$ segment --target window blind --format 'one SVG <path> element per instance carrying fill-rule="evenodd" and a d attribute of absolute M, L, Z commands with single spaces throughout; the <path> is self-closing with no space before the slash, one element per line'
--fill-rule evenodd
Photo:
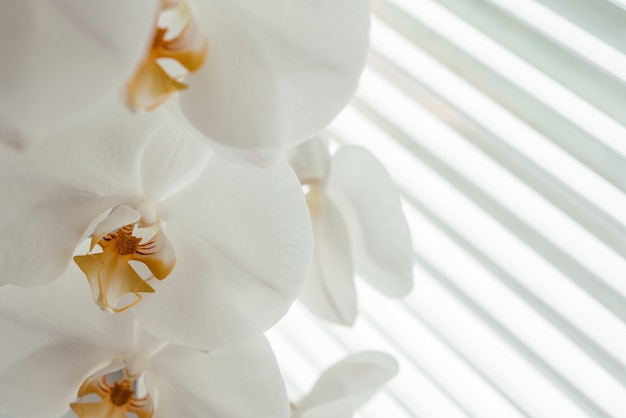
<path fill-rule="evenodd" d="M 354 101 L 331 125 L 331 134 L 338 144 L 360 144 L 374 153 L 388 169 L 398 185 L 413 237 L 415 288 L 403 301 L 388 300 L 361 283 L 358 287 L 361 314 L 353 330 L 320 323 L 298 304 L 270 335 L 291 392 L 295 398 L 309 390 L 320 371 L 349 352 L 374 348 L 393 354 L 400 362 L 400 374 L 359 413 L 358 417 L 626 417 L 626 97 L 626 3 L 622 1 L 584 0 L 382 0 L 374 2 L 370 58 Z"/>

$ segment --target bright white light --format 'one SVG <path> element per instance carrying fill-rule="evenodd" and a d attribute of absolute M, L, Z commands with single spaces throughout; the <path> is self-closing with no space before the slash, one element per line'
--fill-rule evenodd
<path fill-rule="evenodd" d="M 617 358 L 626 364 L 626 331 L 623 323 L 526 244 L 492 218 L 473 202 L 419 160 L 408 153 L 393 139 L 366 118 L 351 109 L 347 109 L 333 126 L 339 137 L 353 143 L 358 142 L 376 155 L 387 167 L 398 185 L 461 236 L 516 280 Z M 417 117 L 414 124 L 422 129 L 433 142 L 444 141 L 444 137 Z M 439 257 L 451 263 L 445 251 L 439 249 Z M 456 154 L 456 161 L 462 161 L 467 155 Z M 535 217 L 541 217 L 543 213 L 531 213 Z M 419 230 L 415 239 L 419 239 Z"/>
<path fill-rule="evenodd" d="M 382 334 L 367 320 L 360 317 L 353 328 L 330 325 L 320 321 L 314 317 L 300 304 L 296 303 L 285 318 L 283 318 L 274 331 L 284 335 L 291 334 L 297 328 L 305 332 L 300 331 L 298 349 L 303 351 L 307 357 L 325 356 L 317 342 L 322 341 L 322 346 L 331 340 L 342 345 L 347 353 L 352 353 L 365 350 L 378 350 L 388 353 L 398 360 L 400 366 L 399 374 L 386 385 L 389 393 L 393 393 L 397 403 L 396 409 L 403 411 L 396 417 L 431 416 L 443 416 L 451 418 L 468 418 L 422 371 L 415 366 L 412 356 L 407 356 L 397 349 L 395 343 Z M 315 337 L 305 335 L 309 329 L 317 329 Z M 369 404 L 362 409 L 363 413 L 369 416 Z M 372 405 L 378 403 L 378 395 L 371 401 Z M 331 362 L 327 362 L 321 370 L 340 358 L 336 358 Z M 393 321 L 386 325 L 393 326 Z M 285 368 L 285 372 L 289 373 L 289 369 Z M 416 393 L 420 394 L 419 398 Z"/>
<path fill-rule="evenodd" d="M 626 389 L 573 343 L 569 340 L 536 311 L 522 300 L 476 260 L 470 256 L 412 207 L 406 204 L 405 209 L 410 223 L 417 252 L 453 283 L 460 290 L 546 362 L 610 413 L 617 416 L 623 409 L 623 399 L 626 399 Z M 532 271 L 528 269 L 525 274 L 541 274 L 541 271 Z M 621 335 L 626 337 L 626 327 L 622 327 Z M 517 253 L 511 252 L 507 257 L 515 257 Z M 544 280 L 551 280 L 551 276 L 545 275 Z"/>
<path fill-rule="evenodd" d="M 617 6 L 622 8 L 626 10 L 626 0 L 607 0 L 609 1 Z"/>
<path fill-rule="evenodd" d="M 419 82 L 427 86 L 479 124 L 487 129 L 504 143 L 510 146 L 557 179 L 575 190 L 589 201 L 595 203 L 623 225 L 626 225 L 626 197 L 623 192 L 599 176 L 583 164 L 501 107 L 442 65 L 379 21 L 375 20 L 372 29 L 373 35 L 372 46 L 375 50 L 400 68 Z M 415 105 L 410 98 L 401 99 L 401 103 L 387 105 L 386 100 L 394 100 L 393 87 L 388 94 L 384 86 L 380 87 L 381 82 L 370 87 L 364 79 L 360 93 L 385 97 L 384 101 L 379 99 L 374 102 L 384 105 L 388 112 L 403 112 L 398 117 L 414 112 Z M 436 115 L 451 126 L 462 125 L 464 121 L 454 119 L 442 108 Z M 410 103 L 409 109 L 403 107 L 406 102 Z M 370 89 L 378 89 L 375 93 Z M 381 79 L 374 77 L 374 81 Z"/>
<path fill-rule="evenodd" d="M 503 395 L 496 390 L 462 358 L 422 323 L 415 314 L 397 301 L 382 297 L 367 286 L 359 286 L 359 292 L 361 297 L 364 317 L 373 324 L 408 357 L 412 358 L 415 362 L 471 416 L 497 416 L 514 418 L 523 416 Z M 423 271 L 417 270 L 416 292 L 422 292 L 421 284 Z"/>
<path fill-rule="evenodd" d="M 488 193 L 508 209 L 591 269 L 599 277 L 626 296 L 626 283 L 621 272 L 626 270 L 626 261 L 613 250 L 548 202 L 535 191 L 475 148 L 447 125 L 424 110 L 421 106 L 390 83 L 369 69 L 363 77 L 362 88 L 357 92 L 357 96 L 417 142 Z M 573 189 L 586 194 L 588 199 L 608 211 L 626 226 L 626 200 L 624 195 L 612 188 L 603 180 L 584 169 L 576 170 L 584 166 L 566 163 L 571 159 L 564 158 L 558 159 L 554 158 L 550 161 L 545 161 L 544 165 L 569 183 Z M 487 108 L 481 109 L 481 102 L 469 101 L 466 106 L 476 105 L 474 109 L 488 111 L 493 119 L 502 122 L 505 118 Z M 514 137 L 520 133 L 516 128 L 500 132 L 502 139 Z M 533 141 L 527 137 L 526 143 Z M 563 155 L 554 153 L 549 156 Z M 574 199 L 574 204 L 580 203 Z"/>
<path fill-rule="evenodd" d="M 479 319 L 455 300 L 447 290 L 443 288 L 426 274 L 417 284 L 418 291 L 414 291 L 407 301 L 420 317 L 426 318 L 431 324 L 448 342 L 460 351 L 491 380 L 522 408 L 528 416 L 549 417 L 589 417 L 572 400 L 567 397 L 542 374 L 532 366 L 509 345 L 498 337 Z"/>
<path fill-rule="evenodd" d="M 287 390 L 290 401 L 296 402 L 311 389 L 311 385 L 319 375 L 320 370 L 317 370 L 311 360 L 306 357 L 305 354 L 298 349 L 289 338 L 288 334 L 279 333 L 275 327 L 266 333 L 277 359 Z"/>
<path fill-rule="evenodd" d="M 440 5 L 430 0 L 422 0 L 418 2 L 411 0 L 388 0 L 398 6 L 413 18 L 432 29 L 469 54 L 544 103 L 575 125 L 586 131 L 626 158 L 626 144 L 623 139 L 626 135 L 626 128 L 615 121 L 530 65 L 529 63 L 518 57 Z M 384 47 L 388 49 L 394 48 L 387 43 Z M 376 34 L 372 38 L 376 42 Z"/>
<path fill-rule="evenodd" d="M 596 65 L 626 83 L 626 57 L 622 52 L 599 39 L 559 15 L 536 1 L 518 0 L 513 2 L 505 0 L 488 0 L 504 10 L 521 19 L 527 25 L 551 38 L 567 48 L 575 52 L 584 59 L 592 62 Z"/>

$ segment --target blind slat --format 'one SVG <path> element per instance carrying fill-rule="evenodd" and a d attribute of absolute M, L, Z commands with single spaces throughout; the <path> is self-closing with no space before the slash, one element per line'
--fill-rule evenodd
<path fill-rule="evenodd" d="M 535 0 L 549 7 L 575 24 L 594 34 L 608 44 L 626 53 L 626 27 L 624 23 L 626 20 L 626 14 L 625 3 L 621 0 L 609 1 L 587 0 Z"/>
<path fill-rule="evenodd" d="M 424 14 L 421 21 L 414 18 L 419 11 L 409 16 L 405 10 L 395 6 L 395 0 L 393 4 L 389 2 L 382 2 L 376 13 L 407 38 L 470 84 L 534 129 L 584 163 L 624 191 L 626 191 L 626 177 L 623 169 L 626 153 L 626 144 L 621 140 L 625 135 L 621 134 L 624 128 L 613 123 L 602 125 L 602 133 L 596 127 L 590 132 L 578 125 L 578 121 L 587 121 L 595 126 L 590 116 L 593 112 L 578 111 L 568 116 L 562 114 L 572 107 L 571 96 L 560 101 L 561 105 L 548 104 L 533 95 L 537 93 L 545 96 L 545 91 L 537 87 L 532 95 L 527 88 L 528 81 L 518 73 L 520 68 L 512 67 L 510 74 L 517 77 L 523 84 L 519 85 L 491 67 L 495 63 L 499 63 L 500 59 L 496 57 L 484 57 L 488 62 L 481 62 L 459 45 L 453 43 L 435 29 L 446 24 Z M 554 101 L 555 94 L 547 99 Z"/>
<path fill-rule="evenodd" d="M 431 111 L 441 120 L 460 133 L 470 142 L 517 176 L 548 200 L 582 225 L 597 237 L 622 255 L 626 255 L 626 226 L 624 226 L 624 196 L 618 192 L 606 193 L 607 187 L 603 189 L 598 186 L 604 186 L 594 178 L 588 179 L 594 183 L 588 189 L 592 195 L 580 196 L 581 184 L 585 184 L 580 173 L 575 179 L 564 176 L 562 180 L 554 177 L 552 173 L 546 172 L 545 166 L 539 166 L 527 156 L 523 155 L 506 142 L 453 106 L 426 90 L 383 59 L 373 56 L 371 62 L 371 68 L 388 80 L 392 80 L 401 90 Z M 598 203 L 604 203 L 603 209 L 598 208 Z M 621 217 L 619 221 L 612 216 L 614 214 Z M 607 199 L 612 197 L 616 197 L 611 203 Z M 606 208 L 611 209 L 611 214 L 605 212 Z M 403 142 L 408 145 L 410 139 Z M 564 184 L 563 180 L 568 180 L 568 184 Z M 547 167 L 553 170 L 557 167 Z M 578 184 L 578 190 L 573 189 Z"/>
<path fill-rule="evenodd" d="M 324 357 L 303 340 L 332 338 L 333 345 L 350 352 L 365 348 L 386 350 L 400 359 L 402 375 L 388 386 L 373 408 L 362 410 L 363 417 L 379 417 L 395 404 L 398 416 L 436 417 L 619 417 L 626 411 L 626 264 L 626 117 L 622 110 L 626 100 L 624 41 L 611 27 L 626 21 L 621 7 L 606 1 L 559 0 L 507 2 L 503 0 L 380 0 L 375 3 L 371 57 L 354 101 L 331 126 L 331 135 L 341 143 L 364 145 L 385 164 L 400 188 L 414 241 L 416 288 L 403 303 L 385 298 L 363 285 L 357 285 L 361 314 L 352 331 L 318 323 L 310 336 L 304 331 L 307 314 L 299 309 L 286 330 L 315 365 Z M 618 7 L 619 13 L 606 17 Z"/>
<path fill-rule="evenodd" d="M 390 83 L 394 83 L 406 98 L 394 105 L 401 108 L 405 114 L 409 99 L 429 109 L 439 120 L 464 135 L 465 139 L 507 168 L 553 204 L 574 219 L 619 254 L 625 256 L 626 246 L 625 214 L 623 208 L 626 204 L 623 193 L 590 172 L 586 172 L 583 166 L 568 160 L 548 146 L 539 147 L 540 138 L 534 137 L 532 143 L 528 143 L 527 133 L 491 124 L 477 104 L 479 97 L 468 92 L 463 97 L 467 102 L 450 104 L 448 97 L 441 98 L 441 94 L 452 94 L 464 87 L 459 83 L 450 93 L 438 91 L 434 94 L 420 86 L 421 80 L 411 79 L 415 74 L 408 75 L 385 64 L 383 60 L 377 60 L 375 55 L 372 66 L 378 72 L 383 65 L 383 70 L 378 78 L 385 77 Z M 414 139 L 403 139 L 402 129 L 410 129 L 423 143 L 433 145 L 443 141 L 433 132 L 427 132 L 420 126 L 410 126 L 417 117 L 416 113 L 406 119 L 405 128 L 398 127 L 392 135 L 398 135 L 408 149 L 416 150 L 418 146 Z M 591 262 L 603 277 L 613 277 L 609 282 L 620 288 L 623 282 L 618 272 L 624 268 L 622 259 L 611 258 L 615 262 L 609 262 L 609 258 L 599 260 L 595 255 Z M 387 114 L 381 118 L 389 118 L 388 126 L 398 126 L 400 115 L 393 107 L 381 101 L 375 91 L 369 95 L 369 102 Z M 403 51 L 397 56 L 405 57 L 410 64 L 424 73 L 430 71 L 437 75 L 437 68 L 429 69 L 426 61 L 410 60 L 409 52 Z M 455 80 L 441 77 L 441 84 L 450 86 Z M 429 80 L 429 88 L 435 88 L 437 79 Z M 586 249 L 574 256 L 585 258 Z M 366 74 L 364 80 L 371 84 L 372 77 Z M 484 110 L 494 111 L 499 109 L 485 106 Z M 501 110 L 498 118 L 507 117 Z M 378 90 L 386 88 L 382 82 Z M 424 118 L 416 120 L 423 124 Z M 390 100 L 388 93 L 384 100 Z M 529 153 L 531 148 L 537 148 Z M 604 211 L 610 210 L 610 215 Z"/>
<path fill-rule="evenodd" d="M 412 142 L 413 150 L 421 153 L 420 158 L 428 158 L 429 162 L 437 161 L 435 169 L 449 181 L 459 181 L 458 188 L 466 193 L 477 189 L 466 178 L 476 177 L 472 171 L 481 167 L 475 164 L 467 166 L 465 172 L 461 174 L 455 174 L 457 169 L 445 167 L 454 167 L 457 161 L 463 161 L 470 156 L 474 157 L 476 153 L 466 154 L 460 154 L 465 147 L 460 148 L 457 146 L 462 145 L 456 137 L 443 137 L 447 133 L 437 129 L 437 125 L 427 124 L 428 120 L 418 113 L 412 113 L 407 115 L 405 122 L 394 120 L 389 122 L 385 127 L 392 125 L 396 128 L 393 135 L 399 138 L 407 137 L 406 142 Z M 613 309 L 616 315 L 624 319 L 623 296 L 607 288 L 594 274 L 590 276 L 576 276 L 577 278 L 588 279 L 583 284 L 586 290 Z M 502 212 L 511 212 L 512 208 L 502 209 L 502 203 L 498 203 L 496 197 L 485 198 L 485 193 L 471 196 L 472 200 L 478 197 L 483 210 Z M 619 270 L 620 263 L 624 263 L 623 259 L 617 259 L 615 265 L 619 269 L 604 270 L 610 277 L 603 278 L 613 282 L 617 289 L 624 291 Z M 451 150 L 446 163 L 442 162 L 440 156 L 435 157 L 432 150 L 427 149 L 432 144 L 444 154 L 449 147 Z M 600 270 L 610 264 L 611 253 L 604 254 L 610 258 L 600 259 L 600 253 L 594 256 L 590 261 L 596 262 L 602 260 L 597 266 Z M 508 217 L 513 217 L 522 215 L 531 221 L 536 218 L 533 213 L 526 214 L 513 208 L 514 215 Z M 532 232 L 534 227 L 526 225 L 525 222 L 516 222 L 515 227 Z M 387 117 L 393 117 L 394 107 L 387 106 L 388 112 Z M 569 256 L 572 261 L 583 255 L 579 252 L 574 256 Z M 362 120 L 358 122 L 368 126 L 367 120 Z M 545 235 L 545 230 L 540 233 L 535 231 L 536 235 Z M 373 100 L 380 97 L 372 95 Z M 515 231 L 518 235 L 521 231 Z M 564 238 L 558 235 L 558 239 Z"/>
<path fill-rule="evenodd" d="M 389 164 L 393 164 L 397 174 L 396 178 L 420 179 L 419 188 L 426 188 L 432 190 L 436 190 L 436 195 L 441 196 L 442 190 L 436 187 L 429 186 L 427 180 L 424 175 L 403 170 L 404 165 L 398 159 L 398 155 L 396 155 L 386 148 L 372 148 L 371 150 Z M 372 126 L 367 126 L 362 119 L 350 124 L 350 127 L 345 129 L 344 132 L 348 132 L 352 135 L 354 142 L 363 142 L 361 137 L 366 131 L 371 139 L 376 136 L 375 131 Z M 619 343 L 619 336 L 624 334 L 624 326 L 617 324 L 616 332 L 609 332 L 613 338 L 617 339 L 617 345 L 613 344 L 615 349 L 614 352 L 619 354 L 624 349 Z M 554 274 L 538 270 L 535 273 L 529 266 L 528 273 L 538 276 L 549 274 L 549 276 Z M 587 309 L 590 307 L 582 308 L 583 305 L 575 305 L 570 307 L 569 314 L 576 313 L 578 309 Z M 585 330 L 593 332 L 597 324 L 592 322 L 586 325 Z M 571 296 L 562 290 L 558 292 L 563 298 L 567 299 Z M 569 316 L 578 325 L 577 321 L 582 318 L 578 318 Z M 428 199 L 428 195 L 425 193 L 420 197 L 423 199 Z M 467 223 L 473 223 L 474 221 L 466 217 L 465 219 Z M 498 242 L 498 245 L 507 247 L 506 243 Z M 459 204 L 452 204 L 451 207 L 460 208 Z M 442 252 L 453 259 L 455 258 L 445 251 Z M 358 126 L 364 126 L 362 131 L 355 128 Z M 595 334 L 594 338 L 600 338 L 600 335 Z M 459 228 L 458 222 L 453 228 Z M 554 304 L 554 299 L 548 302 Z M 472 279 L 470 275 L 468 279 Z M 542 290 L 538 290 L 541 294 Z M 404 186 L 407 186 L 406 181 Z"/>

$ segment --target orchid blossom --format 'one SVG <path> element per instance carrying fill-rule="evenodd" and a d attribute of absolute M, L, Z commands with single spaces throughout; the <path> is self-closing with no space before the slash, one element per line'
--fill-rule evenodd
<path fill-rule="evenodd" d="M 189 121 L 210 139 L 226 149 L 243 151 L 253 150 L 257 159 L 274 160 L 282 149 L 304 141 L 326 126 L 346 104 L 356 89 L 358 80 L 365 64 L 368 42 L 370 0 L 325 0 L 313 2 L 302 0 L 205 0 L 196 2 L 195 18 L 199 29 L 208 40 L 209 48 L 205 64 L 185 81 L 190 87 L 180 93 L 180 107 Z"/>
<path fill-rule="evenodd" d="M 20 142 L 20 135 L 47 129 L 96 111 L 115 93 L 133 109 L 152 110 L 178 92 L 183 116 L 227 155 L 241 153 L 261 164 L 277 162 L 283 148 L 302 142 L 325 126 L 342 108 L 353 94 L 365 62 L 368 40 L 369 0 L 323 0 L 312 3 L 304 0 L 155 0 L 103 2 L 99 1 L 77 2 L 54 0 L 42 4 L 34 0 L 0 4 L 0 51 L 2 55 L 0 89 L 0 139 Z"/>
<path fill-rule="evenodd" d="M 125 418 L 129 412 L 140 418 L 169 418 L 173 417 L 222 418 L 256 417 L 261 418 L 287 418 L 288 402 L 283 382 L 270 346 L 262 335 L 229 347 L 203 352 L 175 345 L 154 337 L 142 329 L 130 311 L 113 316 L 98 309 L 88 301 L 88 288 L 74 285 L 82 273 L 73 265 L 60 279 L 46 286 L 30 289 L 10 285 L 0 289 L 0 332 L 2 336 L 2 355 L 0 359 L 0 404 L 8 412 L 22 418 L 48 418 L 61 416 L 71 408 L 78 418 Z"/>
<path fill-rule="evenodd" d="M 321 375 L 309 394 L 296 403 L 292 403 L 292 409 L 291 418 L 351 418 L 356 410 L 371 398 L 383 385 L 398 373 L 398 364 L 393 358 L 383 352 L 363 352 L 351 355 L 332 366 Z"/>
<path fill-rule="evenodd" d="M 131 307 L 141 324 L 154 335 L 178 344 L 205 349 L 232 343 L 263 332 L 279 319 L 297 296 L 310 261 L 312 240 L 306 207 L 297 178 L 285 162 L 264 170 L 236 166 L 223 160 L 164 110 L 138 117 L 121 108 L 76 127 L 55 132 L 50 141 L 41 141 L 22 153 L 7 148 L 0 151 L 0 193 L 3 197 L 0 224 L 0 262 L 3 266 L 2 281 L 23 286 L 39 286 L 56 279 L 67 269 L 72 257 L 88 277 L 74 286 L 91 286 L 94 299 L 101 308 L 112 311 L 122 311 Z M 91 235 L 89 248 L 75 253 L 77 246 Z"/>
<path fill-rule="evenodd" d="M 345 105 L 355 90 L 364 65 L 368 43 L 369 17 L 369 0 L 326 0 L 313 4 L 300 0 L 268 0 L 251 2 L 243 0 L 165 0 L 150 50 L 128 86 L 129 102 L 133 108 L 151 110 L 178 90 L 180 109 L 188 121 L 214 143 L 214 147 L 226 155 L 238 158 L 241 153 L 259 163 L 275 162 L 282 154 L 282 149 L 304 141 L 325 126 Z M 178 75 L 162 62 L 163 58 L 178 62 Z"/>
<path fill-rule="evenodd" d="M 299 299 L 317 316 L 336 323 L 347 325 L 353 324 L 357 314 L 357 302 L 354 278 L 357 274 L 382 293 L 391 297 L 401 297 L 409 293 L 413 285 L 412 268 L 412 247 L 408 227 L 401 208 L 399 195 L 393 182 L 384 168 L 372 155 L 362 148 L 354 146 L 342 146 L 331 158 L 326 139 L 320 136 L 290 151 L 289 159 L 306 191 L 314 235 L 314 257 L 308 276 Z"/>
<path fill-rule="evenodd" d="M 126 0 L 92 1 L 52 0 L 42 2 L 38 0 L 19 0 L 0 4 L 0 86 L 0 141 L 22 143 L 30 136 L 52 128 L 75 122 L 96 112 L 117 94 L 131 76 L 149 44 L 160 0 Z"/>

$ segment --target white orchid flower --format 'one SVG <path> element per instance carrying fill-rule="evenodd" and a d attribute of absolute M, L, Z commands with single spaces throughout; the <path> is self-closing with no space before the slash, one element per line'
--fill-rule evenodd
<path fill-rule="evenodd" d="M 112 2 L 94 1 L 74 2 L 55 0 L 42 5 L 35 0 L 24 0 L 0 5 L 0 52 L 3 58 L 0 68 L 4 80 L 0 81 L 0 131 L 31 131 L 35 128 L 43 128 L 102 102 L 105 97 L 125 90 L 126 100 L 132 108 L 151 110 L 180 90 L 180 105 L 186 118 L 224 152 L 242 151 L 263 163 L 274 162 L 284 148 L 304 141 L 329 123 L 347 102 L 356 88 L 367 55 L 370 0 L 325 0 L 313 2 L 302 0 L 163 0 L 156 7 L 160 13 L 156 19 L 155 1 Z"/>
<path fill-rule="evenodd" d="M 112 0 L 108 1 L 36 0 L 5 1 L 0 4 L 0 73 L 2 77 L 0 81 L 0 140 L 20 142 L 27 136 L 74 121 L 95 111 L 119 92 L 129 78 L 148 47 L 158 9 L 159 0 Z"/>
<path fill-rule="evenodd" d="M 331 159 L 325 137 L 319 136 L 289 152 L 289 160 L 306 190 L 314 236 L 314 252 L 313 261 L 300 297 L 301 301 L 317 316 L 336 323 L 347 325 L 353 324 L 357 315 L 357 300 L 353 275 L 357 274 L 369 284 L 385 295 L 398 298 L 409 293 L 413 285 L 412 269 L 413 261 L 411 240 L 406 220 L 402 211 L 399 194 L 395 185 L 383 166 L 368 152 L 362 148 L 354 146 L 341 146 Z"/>
<path fill-rule="evenodd" d="M 59 277 L 66 269 L 76 248 L 86 237 L 91 236 L 91 246 L 73 258 L 88 277 L 97 305 L 111 311 L 122 311 L 134 305 L 135 314 L 146 329 L 158 337 L 183 345 L 206 349 L 233 342 L 264 331 L 283 316 L 298 293 L 310 261 L 312 240 L 306 206 L 298 180 L 286 162 L 264 170 L 235 166 L 219 158 L 164 110 L 143 117 L 133 116 L 123 109 L 74 128 L 56 132 L 51 140 L 43 141 L 23 152 L 6 149 L 0 151 L 0 194 L 4 197 L 0 212 L 0 262 L 3 266 L 0 282 L 29 286 L 43 285 Z M 87 286 L 84 279 L 75 286 Z"/>
<path fill-rule="evenodd" d="M 268 0 L 251 2 L 243 0 L 167 0 L 159 23 L 172 30 L 160 29 L 155 33 L 151 51 L 130 84 L 129 97 L 131 106 L 149 110 L 180 89 L 179 102 L 181 113 L 197 129 L 214 142 L 214 147 L 225 156 L 239 160 L 246 159 L 262 165 L 271 164 L 281 157 L 283 149 L 304 141 L 329 123 L 345 105 L 356 89 L 358 79 L 364 66 L 368 43 L 370 1 L 366 0 L 325 0 L 312 4 L 303 0 Z M 183 66 L 184 83 L 165 73 L 157 64 L 162 57 L 177 61 Z M 156 83 L 144 83 L 145 79 L 160 80 Z M 176 37 L 168 41 L 168 35 Z"/>
<path fill-rule="evenodd" d="M 263 336 L 258 336 L 234 346 L 202 352 L 171 344 L 153 337 L 142 329 L 130 311 L 115 316 L 101 311 L 90 302 L 87 288 L 74 285 L 82 273 L 73 265 L 60 279 L 46 286 L 30 289 L 10 285 L 0 288 L 0 332 L 2 339 L 0 354 L 0 409 L 21 418 L 51 418 L 63 416 L 71 408 L 79 418 L 125 418 L 129 412 L 140 418 L 238 418 L 242 417 L 277 418 L 288 416 L 288 402 L 283 382 L 270 346 Z"/>
<path fill-rule="evenodd" d="M 256 150 L 258 158 L 275 159 L 273 153 L 306 140 L 326 126 L 346 104 L 356 89 L 358 80 L 364 66 L 367 52 L 370 11 L 370 0 L 325 0 L 313 2 L 305 0 L 206 0 L 197 2 L 197 25 L 208 40 L 209 49 L 205 64 L 186 81 L 190 87 L 180 93 L 180 105 L 188 120 L 210 139 L 225 147 L 236 150 Z"/>
<path fill-rule="evenodd" d="M 331 367 L 322 374 L 308 395 L 292 405 L 291 418 L 351 418 L 356 410 L 364 404 L 392 378 L 398 373 L 398 365 L 395 359 L 385 353 L 369 351 L 351 355 Z"/>

